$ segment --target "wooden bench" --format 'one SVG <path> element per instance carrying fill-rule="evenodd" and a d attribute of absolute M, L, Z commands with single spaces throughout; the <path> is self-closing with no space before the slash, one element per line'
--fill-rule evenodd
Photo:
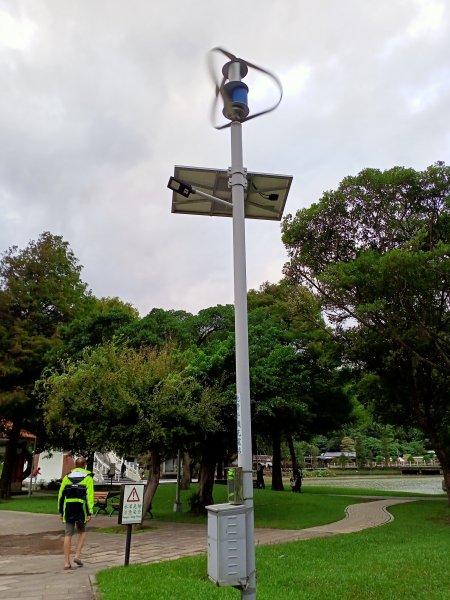
<path fill-rule="evenodd" d="M 103 492 L 97 491 L 99 492 L 94 492 L 94 515 L 96 515 L 102 511 L 106 514 L 108 514 L 107 505 L 108 496 L 108 492 Z"/>

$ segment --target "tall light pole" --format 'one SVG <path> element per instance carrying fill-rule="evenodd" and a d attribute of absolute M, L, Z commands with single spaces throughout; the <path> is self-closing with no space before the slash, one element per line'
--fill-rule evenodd
<path fill-rule="evenodd" d="M 248 69 L 243 67 L 240 61 L 231 61 L 223 67 L 223 72 L 228 81 L 231 105 L 229 109 L 225 109 L 225 116 L 231 119 L 231 159 L 230 182 L 232 198 L 234 280 L 236 385 L 237 391 L 237 433 L 238 465 L 243 471 L 243 493 L 246 510 L 246 544 L 247 584 L 242 590 L 242 597 L 251 600 L 256 599 L 256 577 L 254 535 L 254 517 L 252 463 L 252 442 L 250 396 L 247 293 L 245 231 L 245 208 L 244 199 L 247 181 L 243 163 L 242 127 L 239 118 L 248 114 L 246 99 L 247 86 L 240 86 L 241 77 L 245 76 Z M 233 109 L 233 98 L 238 105 Z"/>
<path fill-rule="evenodd" d="M 243 163 L 242 125 L 249 113 L 247 101 L 248 87 L 242 81 L 248 71 L 248 64 L 244 61 L 226 53 L 230 60 L 222 69 L 224 80 L 220 91 L 224 100 L 223 114 L 230 122 L 231 148 L 231 167 L 226 171 L 180 167 L 175 167 L 175 176 L 170 178 L 168 187 L 173 190 L 172 212 L 231 216 L 233 223 L 233 247 L 235 326 L 237 437 L 238 465 L 243 470 L 243 493 L 245 509 L 245 546 L 246 578 L 240 584 L 242 598 L 246 600 L 256 600 L 256 571 L 255 564 L 251 418 L 248 331 L 245 231 L 245 218 L 280 220 L 293 177 L 288 176 L 247 173 Z"/>

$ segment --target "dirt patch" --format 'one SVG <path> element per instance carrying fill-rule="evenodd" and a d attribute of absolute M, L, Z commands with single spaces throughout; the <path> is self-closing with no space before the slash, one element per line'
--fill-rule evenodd
<path fill-rule="evenodd" d="M 22 535 L 16 535 L 0 536 L 0 556 L 17 555 L 40 555 L 61 554 L 63 551 L 63 533 L 51 532 L 53 533 L 37 533 Z"/>

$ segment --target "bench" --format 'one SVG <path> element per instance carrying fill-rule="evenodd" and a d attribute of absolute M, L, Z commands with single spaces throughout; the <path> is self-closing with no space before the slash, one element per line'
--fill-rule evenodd
<path fill-rule="evenodd" d="M 94 492 L 94 506 L 93 504 L 94 511 L 94 515 L 96 515 L 100 512 L 102 511 L 106 514 L 108 514 L 107 505 L 108 496 L 108 492 Z"/>
<path fill-rule="evenodd" d="M 111 505 L 111 509 L 109 515 L 110 517 L 115 512 L 119 512 L 120 508 L 120 501 L 117 494 L 113 494 L 115 495 L 111 496 L 112 500 Z"/>

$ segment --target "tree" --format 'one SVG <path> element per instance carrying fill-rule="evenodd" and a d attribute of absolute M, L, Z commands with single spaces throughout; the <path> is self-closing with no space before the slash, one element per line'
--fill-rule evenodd
<path fill-rule="evenodd" d="M 355 446 L 356 464 L 358 468 L 365 468 L 367 460 L 369 455 L 369 451 L 367 450 L 365 445 L 360 435 L 357 435 L 355 439 Z"/>
<path fill-rule="evenodd" d="M 290 448 L 293 467 L 296 467 L 297 461 L 294 451 L 293 438 L 305 439 L 318 432 L 324 433 L 350 419 L 351 405 L 344 387 L 346 371 L 338 368 L 338 349 L 321 317 L 318 304 L 307 290 L 282 282 L 278 284 L 265 284 L 259 292 L 249 292 L 249 342 L 251 385 L 255 430 L 271 438 L 273 453 L 272 476 L 272 489 L 282 491 L 283 487 L 281 465 L 281 443 L 285 438 Z"/>
<path fill-rule="evenodd" d="M 450 491 L 450 316 L 450 168 L 440 162 L 422 172 L 398 167 L 382 172 L 375 169 L 366 169 L 357 176 L 345 178 L 336 191 L 326 192 L 319 203 L 286 218 L 283 224 L 283 240 L 288 250 L 290 260 L 285 271 L 291 281 L 307 285 L 322 302 L 336 328 L 336 332 L 347 343 L 347 356 L 357 364 L 363 365 L 373 375 L 372 383 L 377 389 L 373 396 L 373 408 L 387 422 L 415 422 L 430 441 L 442 466 L 445 481 Z"/>
<path fill-rule="evenodd" d="M 123 330 L 140 322 L 138 311 L 131 304 L 122 302 L 119 298 L 103 298 L 99 299 L 91 296 L 86 303 L 85 311 L 62 328 L 61 335 L 63 344 L 59 353 L 59 359 L 72 358 L 80 358 L 86 347 L 93 347 L 112 340 L 115 336 L 119 336 Z"/>
<path fill-rule="evenodd" d="M 136 348 L 148 346 L 161 348 L 168 344 L 175 344 L 181 348 L 187 348 L 192 345 L 194 333 L 194 318 L 192 314 L 181 310 L 166 310 L 159 308 L 154 308 L 146 316 L 139 320 L 134 320 L 123 326 L 120 332 L 120 336 L 128 345 Z"/>
<path fill-rule="evenodd" d="M 231 305 L 219 306 L 202 309 L 194 319 L 193 338 L 196 347 L 194 351 L 187 370 L 204 388 L 214 390 L 215 404 L 215 421 L 203 429 L 195 443 L 190 446 L 189 451 L 197 456 L 200 464 L 199 473 L 199 491 L 192 500 L 192 511 L 200 513 L 205 512 L 205 506 L 214 503 L 213 491 L 216 469 L 218 477 L 222 478 L 224 465 L 231 462 L 236 457 L 236 393 L 234 319 L 234 311 Z"/>
<path fill-rule="evenodd" d="M 41 433 L 39 412 L 33 394 L 34 383 L 60 344 L 60 333 L 62 325 L 68 323 L 83 307 L 88 296 L 85 285 L 80 278 L 81 267 L 66 241 L 45 231 L 36 241 L 31 241 L 25 249 L 20 250 L 15 246 L 3 253 L 0 264 L 0 408 L 2 417 L 12 423 L 5 455 L 5 461 L 0 483 L 0 497 L 9 498 L 13 465 L 20 429 L 24 427 L 35 433 Z"/>
<path fill-rule="evenodd" d="M 183 448 L 207 426 L 214 426 L 216 414 L 214 393 L 203 388 L 183 370 L 188 362 L 184 356 L 171 347 L 160 349 L 150 348 L 132 349 L 110 342 L 85 351 L 82 360 L 67 362 L 62 372 L 51 370 L 44 374 L 38 385 L 43 404 L 46 425 L 53 440 L 71 440 L 71 450 L 89 454 L 114 448 L 118 452 L 124 454 L 148 454 L 151 458 L 152 468 L 149 478 L 144 501 L 144 514 L 148 510 L 159 483 L 159 468 L 164 457 L 174 455 L 178 448 Z"/>
<path fill-rule="evenodd" d="M 355 451 L 355 442 L 352 438 L 348 436 L 344 436 L 341 441 L 340 446 L 340 448 L 343 453 L 347 453 L 347 454 Z"/>

